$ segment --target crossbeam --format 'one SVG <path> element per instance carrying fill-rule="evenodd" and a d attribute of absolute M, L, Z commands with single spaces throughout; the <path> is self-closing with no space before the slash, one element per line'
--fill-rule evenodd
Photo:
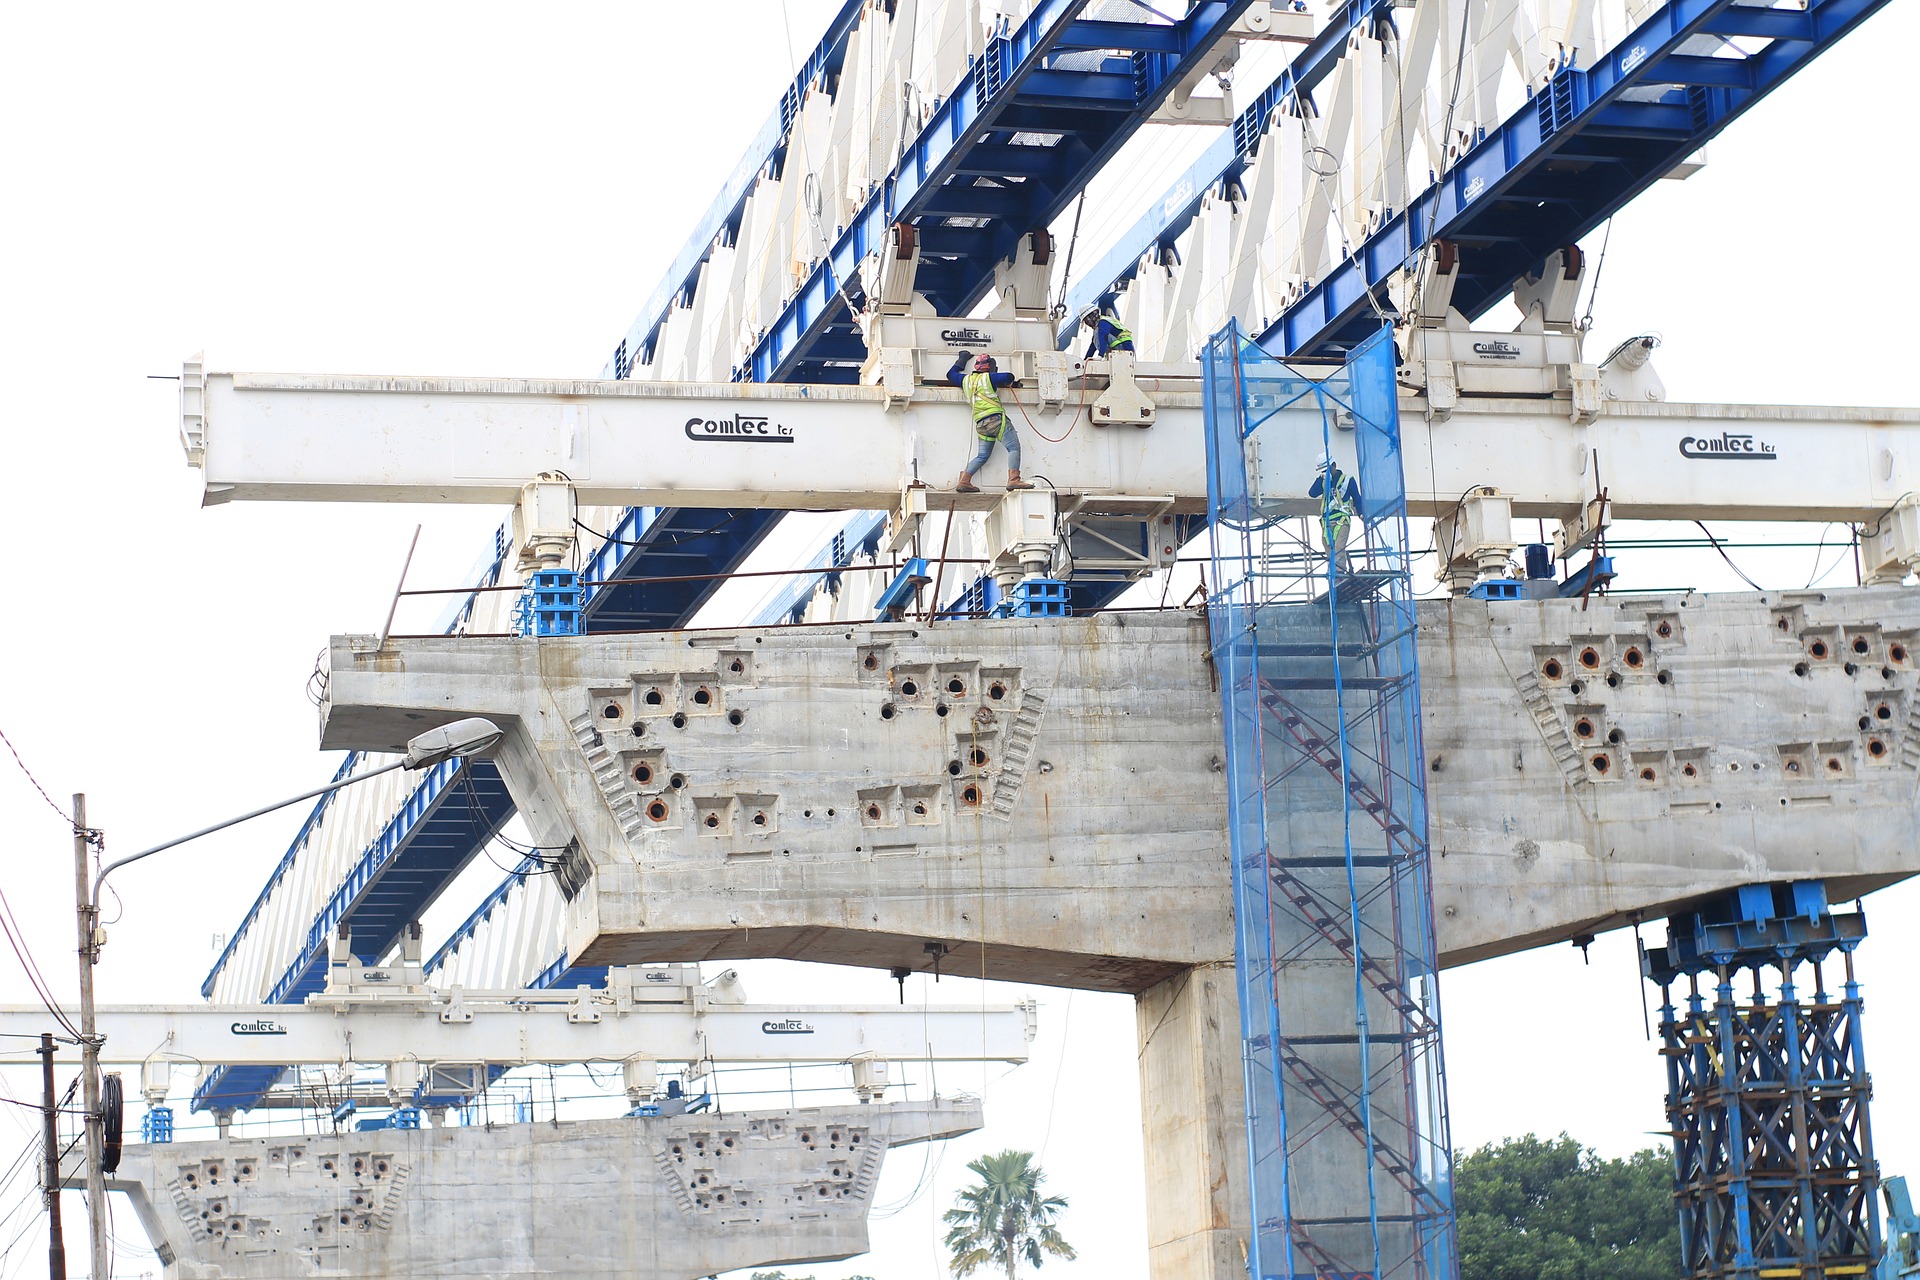
<path fill-rule="evenodd" d="M 245 500 L 513 503 L 525 481 L 546 470 L 566 473 L 582 504 L 893 510 L 909 486 L 943 483 L 972 444 L 967 414 L 955 390 L 925 387 L 903 409 L 887 410 L 880 389 L 854 386 L 643 383 L 607 381 L 209 373 L 188 446 L 204 473 L 206 504 Z M 1464 397 L 1447 421 L 1429 422 L 1424 398 L 1403 392 L 1400 410 L 1410 515 L 1444 517 L 1476 486 L 1491 486 L 1511 498 L 1514 516 L 1562 518 L 1575 513 L 1604 486 L 1616 519 L 1871 520 L 1917 485 L 1911 471 L 1920 455 L 1920 410 L 1604 401 L 1591 425 L 1575 425 L 1563 400 Z M 1096 428 L 1067 411 L 1030 418 L 1059 443 L 1027 437 L 1027 470 L 1045 474 L 1062 495 L 1158 495 L 1179 513 L 1203 510 L 1208 490 L 1198 381 L 1169 377 L 1142 381 L 1156 402 L 1158 422 L 1152 429 Z M 1318 413 L 1310 398 L 1296 407 L 1300 431 L 1272 430 L 1260 459 L 1262 495 L 1270 512 L 1301 515 L 1318 507 L 1308 495 L 1319 438 Z"/>
<path fill-rule="evenodd" d="M 566 999 L 491 1005 L 453 1001 L 334 1009 L 316 1005 L 125 1005 L 99 1008 L 103 1062 L 127 1064 L 174 1058 L 221 1066 L 409 1062 L 509 1065 L 623 1060 L 641 1054 L 666 1063 L 733 1062 L 841 1063 L 864 1053 L 894 1060 L 1025 1062 L 1035 1028 L 1035 1005 L 911 1008 L 907 1007 L 643 1004 L 620 1010 L 600 1001 Z M 44 1006 L 0 1006 L 0 1031 L 35 1035 L 47 1020 Z"/>

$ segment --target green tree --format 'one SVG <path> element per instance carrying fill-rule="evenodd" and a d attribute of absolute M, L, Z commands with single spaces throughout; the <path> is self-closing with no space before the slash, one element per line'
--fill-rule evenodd
<path fill-rule="evenodd" d="M 982 1181 L 958 1194 L 956 1207 L 943 1214 L 949 1229 L 945 1239 L 954 1275 L 964 1277 L 987 1265 L 1003 1269 L 1008 1280 L 1015 1280 L 1019 1260 L 1038 1270 L 1047 1255 L 1073 1260 L 1077 1254 L 1059 1232 L 1054 1220 L 1068 1205 L 1064 1196 L 1043 1196 L 1039 1189 L 1045 1177 L 1030 1152 L 1007 1150 L 995 1155 L 982 1156 L 967 1165 Z"/>
<path fill-rule="evenodd" d="M 1669 1157 L 1649 1149 L 1624 1160 L 1604 1160 L 1565 1134 L 1548 1141 L 1531 1134 L 1478 1150 L 1457 1160 L 1454 1177 L 1462 1280 L 1672 1280 L 1681 1264 L 1678 1224 L 1672 1196 L 1672 1166 Z"/>

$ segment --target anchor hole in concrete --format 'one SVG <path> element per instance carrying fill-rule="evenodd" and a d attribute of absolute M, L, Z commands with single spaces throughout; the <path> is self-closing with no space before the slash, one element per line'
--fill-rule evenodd
<path fill-rule="evenodd" d="M 1639 776 L 1641 780 L 1649 783 L 1657 781 L 1657 775 L 1656 771 L 1652 766 L 1642 768 L 1639 772 Z"/>
<path fill-rule="evenodd" d="M 664 822 L 669 815 L 669 806 L 662 800 L 657 799 L 649 803 L 647 810 L 647 815 L 653 822 Z"/>
<path fill-rule="evenodd" d="M 1689 763 L 1682 766 L 1682 773 L 1684 777 L 1693 778 L 1697 776 L 1697 769 L 1693 764 Z"/>
<path fill-rule="evenodd" d="M 972 764 L 976 767 L 983 767 L 988 763 L 989 757 L 985 750 L 976 746 L 971 750 L 970 757 Z"/>
<path fill-rule="evenodd" d="M 958 776 L 962 771 L 963 766 L 960 761 L 956 759 L 949 762 L 947 769 L 950 776 Z"/>
<path fill-rule="evenodd" d="M 1737 761 L 1729 762 L 1729 772 L 1733 772 L 1736 773 L 1740 771 L 1741 767 L 1740 763 Z"/>
<path fill-rule="evenodd" d="M 902 682 L 900 686 L 900 692 L 902 697 L 913 697 L 917 695 L 918 691 L 918 687 L 916 682 L 910 679 Z"/>
<path fill-rule="evenodd" d="M 1803 662 L 1799 662 L 1794 665 L 1793 672 L 1796 676 L 1804 677 L 1808 675 L 1810 669 L 1807 663 Z"/>
<path fill-rule="evenodd" d="M 1898 664 L 1906 662 L 1908 654 L 1903 644 L 1894 643 L 1889 650 L 1889 658 L 1893 663 Z"/>
<path fill-rule="evenodd" d="M 1579 655 L 1579 661 L 1581 666 L 1588 669 L 1597 669 L 1599 662 L 1599 655 L 1596 649 L 1590 646 L 1582 649 Z"/>
<path fill-rule="evenodd" d="M 1595 754 L 1591 760 L 1591 764 L 1596 773 L 1605 774 L 1610 769 L 1610 760 L 1605 754 Z"/>
<path fill-rule="evenodd" d="M 676 712 L 672 718 L 671 722 L 675 728 L 684 728 L 687 722 L 687 718 L 684 713 Z"/>
<path fill-rule="evenodd" d="M 744 722 L 744 714 L 740 709 L 735 709 L 728 712 L 727 717 L 729 724 L 737 727 Z"/>
<path fill-rule="evenodd" d="M 1668 622 L 1662 619 L 1656 626 L 1655 631 L 1657 636 L 1661 638 L 1670 638 L 1672 634 L 1672 625 Z"/>
<path fill-rule="evenodd" d="M 1862 636 L 1858 636 L 1853 639 L 1851 647 L 1854 653 L 1858 655 L 1866 655 L 1870 650 L 1870 645 L 1867 639 Z"/>
<path fill-rule="evenodd" d="M 936 715 L 940 717 L 944 717 L 948 715 L 950 710 L 947 704 L 941 703 L 936 705 Z"/>
<path fill-rule="evenodd" d="M 609 720 L 617 720 L 623 718 L 623 710 L 618 702 L 609 702 L 602 708 L 602 718 Z"/>
<path fill-rule="evenodd" d="M 1669 685 L 1672 681 L 1672 673 L 1663 670 L 1657 674 L 1657 682 L 1662 685 Z"/>
<path fill-rule="evenodd" d="M 873 671 L 877 669 L 879 665 L 877 655 L 872 653 L 868 653 L 863 660 L 863 665 L 866 670 Z"/>
<path fill-rule="evenodd" d="M 1817 660 L 1824 660 L 1829 654 L 1828 646 L 1824 640 L 1816 638 L 1808 644 L 1808 653 Z"/>
<path fill-rule="evenodd" d="M 708 813 L 704 819 L 704 825 L 710 829 L 718 828 L 719 824 L 719 818 L 717 814 L 713 813 Z"/>
<path fill-rule="evenodd" d="M 1584 738 L 1591 738 L 1595 732 L 1595 727 L 1592 721 L 1585 716 L 1575 722 L 1574 729 L 1577 736 Z"/>
<path fill-rule="evenodd" d="M 733 673 L 738 674 L 744 672 L 744 663 L 738 658 L 732 660 L 729 666 L 729 670 Z"/>
<path fill-rule="evenodd" d="M 1643 664 L 1644 658 L 1642 652 L 1636 647 L 1630 647 L 1625 651 L 1623 660 L 1628 667 L 1637 669 Z"/>
<path fill-rule="evenodd" d="M 926 803 L 916 801 L 913 807 L 913 813 L 917 816 L 925 816 L 927 812 Z"/>
<path fill-rule="evenodd" d="M 642 736 L 645 732 L 645 723 L 640 721 L 635 721 L 630 726 L 630 732 L 636 737 Z"/>
<path fill-rule="evenodd" d="M 758 826 L 765 826 L 767 823 L 767 817 L 764 811 L 756 811 L 752 819 L 753 823 Z"/>
<path fill-rule="evenodd" d="M 829 818 L 833 818 L 836 814 L 836 810 L 832 808 L 828 808 L 826 815 Z"/>
<path fill-rule="evenodd" d="M 1548 658 L 1542 666 L 1542 673 L 1548 680 L 1559 680 L 1563 674 L 1562 664 L 1556 659 Z"/>
<path fill-rule="evenodd" d="M 1621 682 L 1620 676 L 1616 673 L 1610 673 L 1605 677 L 1605 682 L 1609 688 L 1618 688 Z"/>
<path fill-rule="evenodd" d="M 662 691 L 658 688 L 652 688 L 644 696 L 644 700 L 647 705 L 654 706 L 662 705 L 664 700 Z"/>
<path fill-rule="evenodd" d="M 980 792 L 977 786 L 970 784 L 962 790 L 962 801 L 971 806 L 980 804 Z"/>
<path fill-rule="evenodd" d="M 1872 721 L 1870 717 L 1866 716 L 1861 716 L 1858 721 L 1858 728 L 1863 731 L 1870 728 Z"/>
<path fill-rule="evenodd" d="M 1785 615 L 1781 615 L 1776 618 L 1776 626 L 1781 632 L 1786 632 L 1790 630 L 1790 623 L 1789 618 Z"/>
<path fill-rule="evenodd" d="M 1582 694 L 1584 687 L 1583 682 L 1576 680 L 1569 684 L 1569 692 L 1576 697 Z"/>
<path fill-rule="evenodd" d="M 1831 756 L 1826 761 L 1826 769 L 1831 773 L 1840 773 L 1843 769 L 1842 761 L 1836 756 Z"/>
<path fill-rule="evenodd" d="M 895 708 L 893 704 L 889 703 L 883 703 L 880 709 L 880 715 L 882 719 L 889 720 L 893 718 L 895 713 Z"/>
<path fill-rule="evenodd" d="M 696 690 L 693 696 L 694 703 L 699 706 L 707 706 L 711 704 L 713 699 L 711 692 L 707 688 L 703 687 Z"/>
<path fill-rule="evenodd" d="M 962 696 L 965 692 L 965 685 L 962 679 L 955 677 L 949 680 L 946 687 L 949 694 L 956 696 Z"/>
<path fill-rule="evenodd" d="M 1623 740 L 1624 734 L 1617 728 L 1609 731 L 1607 735 L 1607 740 L 1610 744 L 1619 745 Z"/>
<path fill-rule="evenodd" d="M 869 803 L 865 809 L 866 817 L 871 821 L 877 821 L 881 816 L 881 810 L 878 804 Z"/>
<path fill-rule="evenodd" d="M 1799 774 L 1801 771 L 1801 765 L 1799 761 L 1794 759 L 1790 759 L 1786 761 L 1784 766 L 1786 771 L 1791 774 Z"/>
<path fill-rule="evenodd" d="M 632 771 L 632 776 L 635 782 L 642 785 L 650 783 L 653 777 L 653 771 L 650 765 L 644 761 L 635 765 Z"/>
<path fill-rule="evenodd" d="M 1887 752 L 1886 744 L 1881 740 L 1876 738 L 1869 741 L 1867 749 L 1870 756 L 1876 759 L 1883 758 Z"/>
<path fill-rule="evenodd" d="M 682 789 L 685 785 L 685 780 L 683 775 L 677 773 L 672 775 L 669 781 L 669 785 L 675 789 Z"/>
<path fill-rule="evenodd" d="M 989 687 L 989 697 L 994 700 L 1003 700 L 1007 691 L 1003 683 L 996 681 Z"/>
<path fill-rule="evenodd" d="M 1849 676 L 1853 676 L 1858 673 L 1858 669 L 1857 665 L 1851 662 L 1846 662 L 1843 667 L 1844 672 Z"/>

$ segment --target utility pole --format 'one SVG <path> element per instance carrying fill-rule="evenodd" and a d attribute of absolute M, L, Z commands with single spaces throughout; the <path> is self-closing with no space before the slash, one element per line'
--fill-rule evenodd
<path fill-rule="evenodd" d="M 99 1039 L 96 1030 L 93 970 L 97 957 L 97 906 L 92 899 L 89 874 L 89 851 L 93 833 L 87 828 L 85 794 L 73 795 L 74 850 L 78 920 L 83 1096 L 85 1132 L 86 1177 L 91 1253 L 91 1280 L 110 1280 L 111 1270 L 105 1198 L 104 1151 L 104 1117 L 101 1098 Z"/>
<path fill-rule="evenodd" d="M 42 1033 L 38 1052 L 43 1060 L 43 1106 L 46 1203 L 49 1217 L 49 1280 L 66 1280 L 66 1267 L 61 1216 L 61 1166 L 58 1133 L 54 1067 L 54 1037 L 49 1033 Z"/>

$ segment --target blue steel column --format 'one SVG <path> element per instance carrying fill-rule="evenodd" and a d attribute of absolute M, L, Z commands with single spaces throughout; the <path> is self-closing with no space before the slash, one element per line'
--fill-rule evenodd
<path fill-rule="evenodd" d="M 1223 706 L 1253 1221 L 1249 1263 L 1255 1280 L 1369 1276 L 1451 1280 L 1457 1275 L 1429 872 L 1413 606 L 1394 388 L 1395 360 L 1387 331 L 1355 348 L 1345 366 L 1305 372 L 1285 365 L 1230 327 L 1208 345 L 1205 386 L 1214 584 L 1207 608 Z M 1361 497 L 1344 566 L 1335 566 L 1314 521 L 1296 513 L 1323 450 L 1358 477 Z"/>
<path fill-rule="evenodd" d="M 1850 955 L 1867 933 L 1863 915 L 1830 912 L 1820 883 L 1744 887 L 1669 921 L 1669 946 L 1646 951 L 1642 970 L 1663 988 L 1661 1034 L 1668 1079 L 1667 1108 L 1674 1142 L 1675 1192 L 1681 1227 L 1682 1275 L 1689 1280 L 1835 1279 L 1872 1274 L 1883 1252 L 1877 1196 L 1879 1182 L 1868 1111 L 1871 1089 L 1861 1035 L 1862 1005 Z M 1835 1002 L 1826 987 L 1824 965 L 1837 956 L 1846 969 L 1842 998 Z M 1706 1009 L 1700 992 L 1703 978 L 1714 986 L 1714 1007 Z M 1689 993 L 1682 1015 L 1673 989 L 1683 981 Z M 1811 969 L 1812 999 L 1803 999 L 1800 977 Z"/>

